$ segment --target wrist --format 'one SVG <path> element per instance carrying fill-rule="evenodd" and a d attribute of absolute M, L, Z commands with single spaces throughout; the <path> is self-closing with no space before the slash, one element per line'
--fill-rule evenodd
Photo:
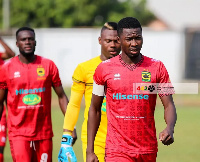
<path fill-rule="evenodd" d="M 63 134 L 62 138 L 61 145 L 64 144 L 68 145 L 72 145 L 73 139 L 71 135 L 67 135 Z"/>

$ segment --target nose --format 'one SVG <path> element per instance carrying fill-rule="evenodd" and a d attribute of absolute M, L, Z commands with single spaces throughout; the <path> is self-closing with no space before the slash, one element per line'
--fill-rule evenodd
<path fill-rule="evenodd" d="M 111 46 L 110 44 L 111 47 L 115 47 L 116 45 L 114 41 L 111 41 Z"/>
<path fill-rule="evenodd" d="M 30 42 L 29 38 L 28 40 L 27 38 L 25 41 L 26 44 L 29 44 Z"/>
<path fill-rule="evenodd" d="M 131 46 L 137 46 L 137 43 L 135 39 L 132 39 L 131 42 Z"/>

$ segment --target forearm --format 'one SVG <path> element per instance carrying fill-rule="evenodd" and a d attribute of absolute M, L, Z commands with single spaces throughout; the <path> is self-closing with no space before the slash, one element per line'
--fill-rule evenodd
<path fill-rule="evenodd" d="M 12 57 L 16 56 L 15 55 L 15 54 L 11 49 L 2 39 L 1 37 L 0 40 L 0 44 L 4 47 L 6 55 L 5 57 L 4 55 L 5 59 Z"/>
<path fill-rule="evenodd" d="M 175 106 L 174 104 L 169 104 L 171 105 L 167 105 L 169 106 L 165 108 L 164 115 L 165 121 L 167 125 L 167 128 L 174 131 L 174 127 L 176 123 L 177 117 Z"/>
<path fill-rule="evenodd" d="M 65 114 L 63 129 L 64 129 L 63 132 L 71 132 L 72 134 L 72 130 L 73 132 L 75 126 L 78 119 L 79 114 L 80 110 L 81 101 L 82 101 L 83 94 L 72 90 L 71 93 L 70 101 L 67 107 L 67 110 Z"/>
<path fill-rule="evenodd" d="M 66 109 L 69 101 L 66 95 L 64 94 L 63 93 L 62 97 L 57 98 L 59 99 L 59 105 L 61 110 L 64 115 L 65 115 Z"/>
<path fill-rule="evenodd" d="M 94 151 L 94 143 L 95 137 L 99 127 L 101 119 L 101 112 L 99 111 L 95 111 L 97 110 L 91 107 L 90 108 L 88 116 L 87 131 L 87 153 L 95 152 Z"/>

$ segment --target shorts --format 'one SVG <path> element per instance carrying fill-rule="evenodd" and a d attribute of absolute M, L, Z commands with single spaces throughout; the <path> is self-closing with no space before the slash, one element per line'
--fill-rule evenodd
<path fill-rule="evenodd" d="M 140 154 L 132 154 L 131 156 L 126 154 L 114 153 L 109 153 L 111 154 L 106 153 L 105 160 L 105 162 L 156 162 L 157 153 Z"/>
<path fill-rule="evenodd" d="M 0 121 L 0 146 L 5 147 L 7 134 L 7 126 L 6 117 L 6 113 L 5 106 L 2 114 L 2 117 Z"/>
<path fill-rule="evenodd" d="M 105 144 L 101 146 L 99 145 L 94 145 L 94 151 L 96 155 L 98 158 L 99 162 L 105 162 L 104 158 L 105 156 Z M 84 161 L 85 162 L 86 162 L 86 152 L 87 144 L 82 142 L 83 155 Z"/>
<path fill-rule="evenodd" d="M 10 144 L 10 148 L 12 157 L 13 158 L 13 162 L 23 162 L 21 161 L 28 162 L 52 162 L 52 148 L 53 144 L 52 143 L 52 139 L 48 139 L 44 140 L 33 141 L 19 140 L 20 139 L 15 140 L 13 137 L 12 140 L 9 140 Z"/>

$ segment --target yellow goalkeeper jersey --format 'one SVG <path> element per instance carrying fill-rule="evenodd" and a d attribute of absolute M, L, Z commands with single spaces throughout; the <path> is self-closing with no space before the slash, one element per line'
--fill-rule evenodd
<path fill-rule="evenodd" d="M 96 67 L 102 62 L 100 58 L 100 56 L 99 56 L 85 62 L 79 64 L 76 68 L 72 77 L 73 81 L 73 84 L 71 88 L 71 94 L 70 101 L 68 105 L 66 115 L 65 113 L 64 129 L 73 130 L 74 127 L 78 118 L 80 108 L 80 104 L 83 94 L 85 98 L 85 102 L 84 121 L 82 127 L 81 138 L 83 143 L 87 143 L 87 127 L 88 113 L 91 101 L 92 96 L 93 84 L 93 77 Z M 105 148 L 105 142 L 107 130 L 107 121 L 106 110 L 106 106 L 105 97 L 102 106 L 101 122 L 96 136 L 94 145 L 99 145 Z"/>

